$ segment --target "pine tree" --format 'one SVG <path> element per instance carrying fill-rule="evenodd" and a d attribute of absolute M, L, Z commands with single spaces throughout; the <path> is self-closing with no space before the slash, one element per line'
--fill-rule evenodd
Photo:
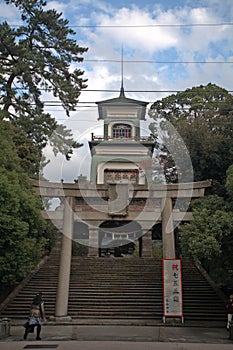
<path fill-rule="evenodd" d="M 80 47 L 72 37 L 76 33 L 68 25 L 68 21 L 62 18 L 62 14 L 53 9 L 45 10 L 46 2 L 41 0 L 6 0 L 6 4 L 14 4 L 21 13 L 22 24 L 18 27 L 12 27 L 6 22 L 0 23 L 0 87 L 1 91 L 0 100 L 0 119 L 10 121 L 24 130 L 26 134 L 41 150 L 56 129 L 56 135 L 51 140 L 56 152 L 63 152 L 69 159 L 72 148 L 81 146 L 73 141 L 71 131 L 59 125 L 52 116 L 44 112 L 44 104 L 42 98 L 42 92 L 51 93 L 54 97 L 59 99 L 67 115 L 76 108 L 82 88 L 86 88 L 86 81 L 83 77 L 84 72 L 78 68 L 78 63 L 82 62 L 84 53 L 88 49 Z"/>

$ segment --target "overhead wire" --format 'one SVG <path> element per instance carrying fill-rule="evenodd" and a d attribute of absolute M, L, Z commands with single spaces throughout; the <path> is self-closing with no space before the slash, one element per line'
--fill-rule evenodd
<path fill-rule="evenodd" d="M 77 28 L 136 28 L 165 27 L 202 27 L 229 26 L 233 26 L 233 22 L 222 22 L 218 23 L 179 23 L 169 24 L 164 23 L 148 24 L 126 25 L 77 25 L 71 25 L 68 27 Z"/>
<path fill-rule="evenodd" d="M 69 25 L 70 28 L 145 28 L 168 27 L 205 27 L 228 26 L 233 26 L 233 22 L 222 22 L 218 23 L 179 23 L 167 24 L 163 23 L 149 24 L 125 25 Z M 124 60 L 124 63 L 144 63 L 167 64 L 233 64 L 233 61 L 172 61 L 150 60 Z M 134 93 L 176 93 L 186 91 L 184 90 L 125 90 L 125 92 Z M 114 59 L 85 59 L 79 63 L 92 62 L 97 62 L 122 63 L 122 60 Z M 101 92 L 108 93 L 112 92 L 117 93 L 120 91 L 113 89 L 83 89 L 82 92 Z M 43 103 L 47 104 L 46 107 L 61 106 L 61 102 L 57 103 L 53 101 L 43 101 Z M 80 102 L 80 104 L 95 104 L 95 101 L 89 101 L 87 102 Z M 11 27 L 16 27 L 21 26 L 14 24 L 10 24 Z M 93 108 L 93 106 L 89 106 L 87 105 L 86 108 Z M 233 92 L 233 90 L 228 90 L 229 94 Z M 48 90 L 40 88 L 39 90 L 43 91 L 44 90 Z M 24 88 L 15 88 L 19 90 Z M 153 103 L 153 101 L 147 103 Z M 79 108 L 83 107 L 79 105 Z M 5 19 L 1 17 L 0 18 Z"/>
<path fill-rule="evenodd" d="M 124 63 L 146 63 L 165 64 L 233 64 L 233 61 L 167 61 L 147 60 L 125 60 L 124 58 Z M 121 60 L 111 59 L 87 59 L 83 58 L 85 59 L 81 62 L 80 63 L 90 62 L 94 62 L 113 63 L 121 63 Z"/>
<path fill-rule="evenodd" d="M 208 27 L 229 26 L 233 26 L 233 22 L 221 22 L 217 23 L 165 23 L 145 24 L 130 25 L 124 24 L 115 25 L 117 24 L 102 25 L 100 24 L 87 25 L 89 24 L 83 25 L 85 24 L 79 25 L 75 25 L 69 24 L 70 29 L 71 28 L 147 28 L 160 27 L 158 28 L 165 27 Z M 9 24 L 10 27 L 18 27 L 22 24 Z M 1 16 L 2 20 L 6 21 L 7 19 Z"/>
<path fill-rule="evenodd" d="M 69 25 L 70 28 L 140 28 L 167 27 L 213 27 L 220 26 L 233 26 L 233 22 L 222 22 L 218 23 L 178 23 L 170 24 L 160 23 L 154 24 L 120 25 Z M 229 64 L 233 63 L 233 61 L 167 61 L 145 60 L 124 60 L 124 63 L 146 63 L 169 64 L 212 64 L 216 63 L 225 64 Z M 111 62 L 115 63 L 117 62 L 121 63 L 121 60 L 101 59 L 85 59 L 79 63 L 86 62 Z M 9 27 L 19 27 L 19 24 L 10 24 Z M 2 17 L 0 18 L 7 20 Z M 47 48 L 46 46 L 42 48 Z"/>
<path fill-rule="evenodd" d="M 135 93 L 169 93 L 184 92 L 188 89 L 183 90 L 179 89 L 175 90 L 128 90 L 124 89 L 125 92 Z M 103 92 L 107 93 L 111 92 L 115 93 L 119 93 L 119 90 L 115 89 L 84 89 L 80 91 L 82 92 L 80 93 L 87 92 Z M 49 92 L 54 90 L 52 89 L 50 90 L 42 88 L 38 88 L 38 90 L 42 91 L 46 91 Z M 17 90 L 27 90 L 24 88 L 17 88 Z M 96 101 L 94 102 L 81 102 L 84 103 L 95 103 Z M 226 90 L 231 93 L 233 92 L 233 90 Z M 51 101 L 55 103 L 57 102 L 53 101 Z"/>

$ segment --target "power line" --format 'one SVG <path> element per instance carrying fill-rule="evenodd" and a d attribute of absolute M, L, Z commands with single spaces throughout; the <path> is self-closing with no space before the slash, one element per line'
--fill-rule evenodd
<path fill-rule="evenodd" d="M 233 64 L 233 61 L 166 61 L 148 60 L 124 60 L 124 63 L 147 63 L 166 64 Z M 79 63 L 92 62 L 103 62 L 108 63 L 106 62 L 113 63 L 121 63 L 121 60 L 111 59 L 87 59 L 83 58 L 85 59 L 81 62 Z"/>
<path fill-rule="evenodd" d="M 232 26 L 233 24 L 232 22 L 223 22 L 221 23 L 196 23 L 178 24 L 180 23 L 172 24 L 152 24 L 132 25 L 70 25 L 70 27 L 75 28 L 136 28 L 165 27 L 204 27 L 223 26 Z"/>
<path fill-rule="evenodd" d="M 77 108 L 93 108 L 97 109 L 98 107 L 94 101 L 89 101 L 88 104 L 92 104 L 93 105 L 89 105 L 79 106 L 84 102 L 78 102 L 77 104 Z M 62 103 L 58 101 L 55 105 L 52 101 L 41 101 L 42 103 L 46 105 L 46 107 L 58 107 L 62 106 Z M 227 101 L 219 101 L 218 99 L 218 105 L 227 103 L 225 102 Z M 149 101 L 148 103 L 152 103 L 156 102 L 154 99 L 153 101 Z M 30 105 L 35 105 L 35 103 L 31 103 Z M 187 110 L 190 108 L 182 108 Z M 211 108 L 206 108 L 209 110 L 211 110 Z M 212 110 L 215 110 L 213 107 Z"/>
<path fill-rule="evenodd" d="M 73 25 L 69 25 L 69 28 L 146 28 L 167 27 L 208 27 L 229 26 L 233 26 L 233 22 L 221 22 L 219 23 L 187 23 L 181 24 L 183 23 L 165 24 L 158 23 L 156 24 L 148 24 L 128 25 L 123 25 L 125 24 L 119 25 Z M 9 24 L 10 27 L 19 27 L 22 25 L 18 24 Z M 7 21 L 7 19 L 2 17 L 1 16 L 0 18 L 2 18 L 2 21 Z"/>
<path fill-rule="evenodd" d="M 165 93 L 169 92 L 173 93 L 180 92 L 184 92 L 187 90 L 126 90 L 125 88 L 125 94 L 126 92 L 133 93 Z M 85 89 L 81 90 L 81 93 L 86 92 L 102 92 L 109 93 L 113 92 L 115 93 L 119 93 L 119 89 Z M 43 91 L 48 91 L 48 89 L 39 88 L 38 90 Z M 14 89 L 21 90 L 25 90 L 25 88 L 16 88 Z M 95 103 L 96 101 L 94 102 L 81 102 L 84 103 Z M 233 90 L 225 90 L 231 93 Z M 49 90 L 51 91 L 55 90 L 53 89 Z M 55 103 L 56 103 L 56 101 L 52 101 Z"/>
<path fill-rule="evenodd" d="M 185 92 L 186 90 L 186 89 L 184 90 L 125 90 L 125 92 L 134 93 L 168 93 Z M 83 93 L 84 91 L 91 92 L 114 92 L 119 93 L 119 90 L 97 90 L 99 89 L 92 90 L 86 89 L 88 90 L 82 90 Z M 233 90 L 227 90 L 230 94 L 231 92 L 232 94 Z"/>

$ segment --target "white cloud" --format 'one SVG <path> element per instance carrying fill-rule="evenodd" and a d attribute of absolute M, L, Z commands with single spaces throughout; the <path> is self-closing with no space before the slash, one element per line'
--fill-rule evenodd
<path fill-rule="evenodd" d="M 132 26 L 132 28 L 110 28 L 96 27 L 81 29 L 77 29 L 77 39 L 81 38 L 82 46 L 90 48 L 83 58 L 121 60 L 121 46 L 124 46 L 124 60 L 158 60 L 158 56 L 165 61 L 194 61 L 199 57 L 207 61 L 216 61 L 233 60 L 231 39 L 233 26 L 199 27 L 136 27 L 140 25 L 173 24 L 218 23 L 227 22 L 226 17 L 227 12 L 225 6 L 229 8 L 228 14 L 233 15 L 232 0 L 224 2 L 216 0 L 204 1 L 204 7 L 196 7 L 194 2 L 191 6 L 185 6 L 181 8 L 173 7 L 165 11 L 152 2 L 155 11 L 149 11 L 145 6 L 141 8 L 131 5 L 118 9 L 114 7 L 114 2 L 96 2 L 84 10 L 84 6 L 90 1 L 73 1 L 74 7 L 69 2 L 69 10 L 66 6 L 65 13 L 68 14 L 68 10 L 77 11 L 73 13 L 73 22 L 79 25 L 84 24 L 106 26 L 119 26 L 123 25 Z M 232 90 L 232 78 L 233 68 L 231 64 L 207 64 L 199 65 L 191 64 L 181 65 L 163 64 L 159 65 L 147 63 L 130 63 L 124 62 L 124 85 L 126 90 L 184 90 L 193 86 L 204 85 L 211 82 L 228 89 Z M 90 155 L 87 143 L 91 133 L 103 134 L 102 124 L 98 120 L 97 108 L 95 107 L 82 112 L 74 113 L 66 125 L 74 131 L 74 135 L 85 142 L 85 147 L 77 150 L 70 163 L 63 163 L 62 172 L 62 177 L 68 181 L 72 181 L 81 173 L 88 176 L 90 169 Z M 84 62 L 81 67 L 85 67 L 85 75 L 88 79 L 88 89 L 97 90 L 115 89 L 119 91 L 121 80 L 121 62 L 116 63 L 98 62 Z M 119 93 L 98 92 L 82 92 L 80 101 L 98 101 L 117 96 Z M 146 101 L 154 101 L 163 97 L 169 93 L 126 92 L 128 97 Z M 149 120 L 143 124 L 145 134 Z M 50 170 L 54 175 L 53 164 Z M 224 53 L 222 48 L 224 42 Z"/>
<path fill-rule="evenodd" d="M 143 51 L 147 54 L 151 54 L 155 50 L 160 50 L 169 48 L 174 46 L 178 43 L 176 37 L 172 31 L 168 28 L 164 30 L 158 27 L 137 27 L 147 25 L 152 26 L 158 23 L 152 18 L 150 13 L 146 12 L 134 7 L 133 9 L 125 8 L 115 12 L 113 16 L 105 14 L 98 16 L 98 23 L 102 26 L 131 26 L 131 28 L 124 27 L 112 28 L 98 28 L 97 30 L 98 36 L 104 37 L 107 41 L 112 43 L 112 46 L 119 47 L 123 44 L 125 46 L 138 51 Z"/>
<path fill-rule="evenodd" d="M 63 13 L 67 7 L 67 4 L 59 2 L 54 0 L 55 1 L 51 0 L 53 1 L 48 1 L 46 7 L 48 9 L 55 9 L 58 13 L 62 12 Z"/>
<path fill-rule="evenodd" d="M 12 24 L 17 25 L 21 23 L 20 15 L 18 9 L 14 6 L 10 4 L 8 5 L 5 3 L 0 3 L 0 18 L 1 22 L 5 20 L 10 24 Z"/>
<path fill-rule="evenodd" d="M 142 2 L 140 7 L 138 0 L 136 5 L 129 1 L 125 1 L 125 7 L 119 7 L 116 1 L 69 0 L 59 1 L 52 0 L 48 2 L 48 8 L 54 8 L 59 12 L 63 12 L 63 17 L 69 20 L 70 25 L 85 25 L 94 26 L 84 28 L 76 27 L 76 40 L 80 46 L 90 48 L 84 55 L 84 63 L 79 63 L 78 67 L 85 71 L 85 75 L 88 79 L 88 89 L 95 90 L 113 89 L 118 91 L 110 93 L 98 91 L 85 92 L 81 93 L 80 101 L 98 101 L 117 96 L 120 89 L 121 79 L 121 62 L 87 62 L 85 59 L 97 60 L 101 59 L 121 61 L 121 46 L 124 46 L 124 60 L 152 60 L 165 62 L 160 64 L 150 63 L 124 63 L 124 84 L 125 90 L 181 90 L 191 87 L 212 82 L 227 89 L 232 90 L 232 84 L 233 64 L 170 64 L 165 61 L 193 61 L 197 60 L 216 61 L 233 60 L 232 47 L 233 26 L 199 27 L 195 26 L 185 27 L 173 25 L 179 24 L 220 23 L 232 21 L 233 11 L 232 0 L 206 0 L 195 2 L 187 1 L 184 7 L 179 6 L 179 1 L 170 1 L 170 6 L 165 8 L 162 0 Z M 92 128 L 96 128 L 100 125 L 98 121 L 97 107 L 93 106 L 81 111 L 71 113 L 71 118 L 65 122 L 67 126 L 73 130 L 75 137 L 79 136 L 88 139 Z M 15 7 L 0 3 L 0 15 L 16 25 L 19 18 L 18 11 Z M 146 101 L 155 101 L 170 93 L 125 92 L 128 97 Z M 53 112 L 55 117 L 61 119 L 67 119 L 64 112 Z M 95 27 L 95 25 L 102 26 L 132 26 L 131 28 L 107 27 Z M 77 157 L 83 158 L 83 149 L 77 150 Z M 140 25 L 147 25 L 150 27 L 136 27 Z M 172 26 L 154 26 L 167 24 Z M 75 154 L 75 162 L 79 161 Z"/>
<path fill-rule="evenodd" d="M 157 55 L 162 55 L 165 51 L 169 56 L 162 56 L 164 60 L 181 60 L 194 61 L 199 54 L 206 61 L 225 60 L 222 54 L 210 49 L 211 45 L 221 41 L 230 42 L 232 27 L 184 27 L 112 28 L 88 28 L 82 29 L 82 45 L 90 48 L 84 57 L 91 59 L 104 59 L 121 60 L 121 45 L 124 45 L 124 59 L 139 60 L 157 59 Z M 124 62 L 124 85 L 126 90 L 179 90 L 212 82 L 222 87 L 231 88 L 232 65 L 211 64 L 197 65 L 192 64 L 180 65 L 163 64 L 159 65 L 147 63 L 130 63 Z M 86 13 L 78 13 L 76 23 L 92 24 L 105 25 L 128 25 L 135 26 L 139 25 L 200 23 L 219 23 L 223 21 L 219 13 L 214 11 L 210 8 L 191 8 L 187 7 L 165 11 L 157 8 L 153 13 L 134 7 L 125 8 L 117 10 L 108 6 L 97 9 L 98 4 L 95 2 L 95 8 L 86 18 Z M 82 112 L 73 113 L 71 118 L 65 124 L 74 131 L 75 137 L 79 137 L 81 143 L 84 139 L 85 146 L 77 150 L 70 163 L 62 163 L 62 178 L 71 182 L 79 173 L 89 176 L 90 166 L 90 155 L 86 139 L 90 139 L 91 132 L 102 135 L 103 131 L 98 118 L 97 108 L 93 107 Z M 121 63 L 93 62 L 85 63 L 84 59 L 85 75 L 88 79 L 88 89 L 95 90 L 115 89 L 119 91 L 121 80 Z M 99 91 L 97 92 L 82 92 L 80 101 L 98 101 L 117 96 L 119 93 L 106 93 Z M 170 94 L 157 92 L 151 93 L 141 92 L 131 93 L 127 92 L 126 96 L 146 101 L 154 101 Z M 59 163 L 55 158 L 55 165 L 53 161 L 47 168 L 48 174 L 54 174 L 54 169 Z M 149 120 L 142 125 L 145 134 Z M 221 51 L 221 45 L 217 46 Z M 77 164 L 81 165 L 77 170 Z"/>

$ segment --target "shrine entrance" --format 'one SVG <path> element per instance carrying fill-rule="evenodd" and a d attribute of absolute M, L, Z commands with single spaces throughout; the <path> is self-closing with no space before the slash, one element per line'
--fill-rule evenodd
<path fill-rule="evenodd" d="M 140 225 L 136 222 L 124 221 L 106 221 L 100 225 L 99 234 L 99 257 L 126 257 L 141 256 L 141 229 Z"/>
<path fill-rule="evenodd" d="M 192 213 L 187 210 L 174 206 L 174 200 L 182 198 L 187 200 L 204 196 L 205 189 L 211 186 L 211 180 L 193 183 L 165 184 L 150 184 L 149 188 L 143 185 L 135 185 L 124 194 L 125 184 L 121 185 L 120 195 L 125 199 L 130 199 L 130 204 L 123 208 L 111 205 L 115 202 L 113 184 L 88 184 L 52 183 L 48 181 L 32 181 L 34 192 L 45 198 L 61 198 L 63 204 L 56 210 L 43 212 L 44 217 L 53 221 L 56 226 L 62 230 L 62 237 L 56 301 L 55 317 L 63 317 L 68 315 L 68 308 L 72 254 L 72 238 L 85 240 L 88 245 L 88 257 L 101 257 L 102 250 L 114 247 L 114 255 L 118 255 L 115 248 L 120 246 L 120 254 L 125 247 L 129 257 L 153 257 L 152 247 L 153 241 L 157 241 L 156 247 L 163 258 L 172 259 L 176 258 L 175 243 L 175 224 L 182 222 L 190 222 L 193 218 Z M 130 249 L 134 243 L 134 252 L 130 255 Z M 74 228 L 74 222 L 80 222 L 81 224 L 76 223 Z M 117 243 L 113 247 L 112 242 Z M 145 206 L 145 199 L 148 205 Z M 155 228 L 158 224 L 162 225 Z"/>
<path fill-rule="evenodd" d="M 112 240 L 107 248 L 101 248 L 100 256 L 103 257 L 133 257 L 133 254 L 135 250 L 136 245 L 135 243 L 131 241 L 115 240 Z M 111 247 L 111 245 L 112 244 L 115 246 Z M 116 246 L 114 245 L 119 244 Z"/>

